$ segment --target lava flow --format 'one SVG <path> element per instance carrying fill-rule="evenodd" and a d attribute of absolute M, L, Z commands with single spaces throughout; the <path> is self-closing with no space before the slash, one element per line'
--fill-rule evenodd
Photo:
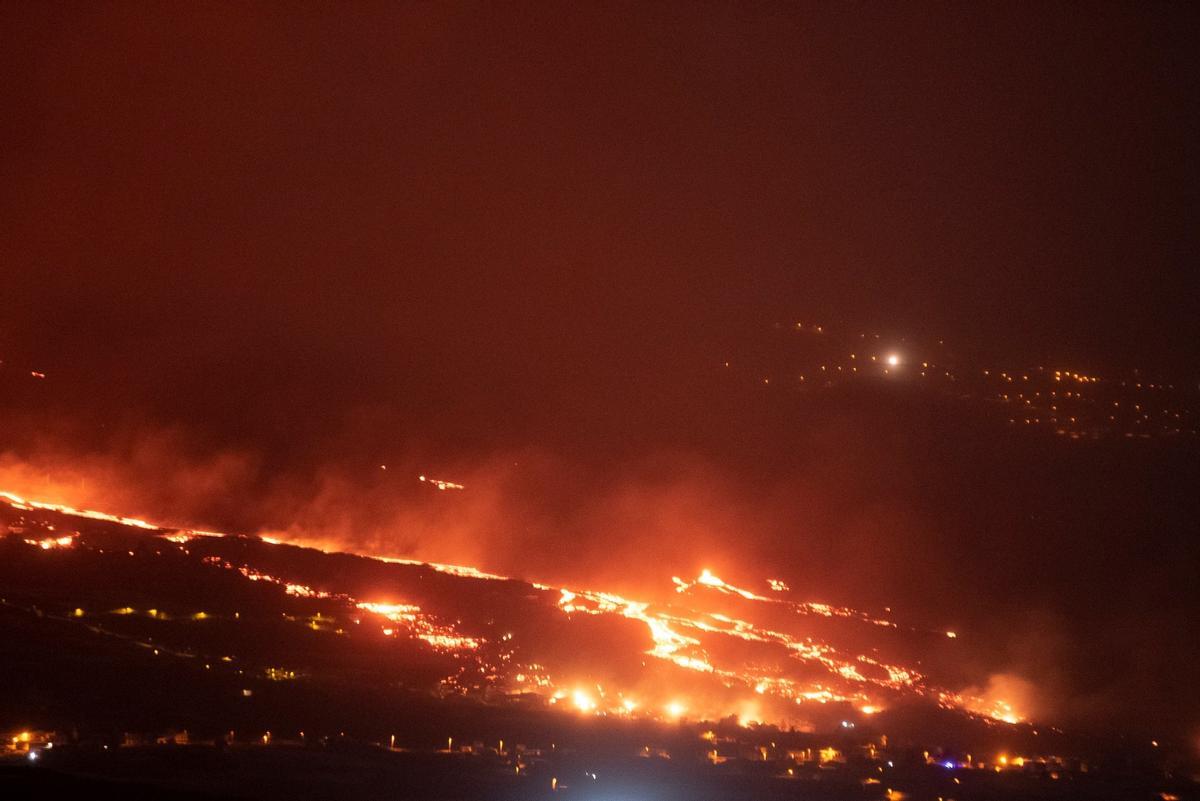
<path fill-rule="evenodd" d="M 213 571 L 277 589 L 282 618 L 337 641 L 386 649 L 388 641 L 404 640 L 442 660 L 437 692 L 572 708 L 577 714 L 700 719 L 735 717 L 741 722 L 767 722 L 803 726 L 825 716 L 872 715 L 898 703 L 923 702 L 1004 723 L 1017 723 L 1024 717 L 1011 701 L 955 692 L 915 665 L 924 651 L 954 647 L 955 633 L 922 629 L 859 610 L 801 600 L 781 579 L 764 580 L 762 592 L 734 585 L 706 570 L 693 580 L 673 577 L 676 593 L 668 604 L 634 600 L 610 592 L 527 582 L 461 566 L 331 552 L 273 540 L 163 527 L 145 521 L 4 494 L 0 529 L 41 551 L 113 553 L 102 526 L 153 544 L 153 558 L 164 559 L 171 550 L 190 570 Z M 164 644 L 160 638 L 153 648 L 184 658 L 234 661 L 238 655 L 211 656 L 189 641 Z M 164 601 L 143 614 L 154 620 L 212 620 L 209 611 L 174 610 Z M 92 616 L 72 602 L 63 609 L 62 619 L 83 622 Z M 102 615 L 135 615 L 136 606 L 123 603 Z M 271 665 L 269 675 L 297 676 L 296 669 Z M 234 620 L 251 620 L 238 611 Z"/>

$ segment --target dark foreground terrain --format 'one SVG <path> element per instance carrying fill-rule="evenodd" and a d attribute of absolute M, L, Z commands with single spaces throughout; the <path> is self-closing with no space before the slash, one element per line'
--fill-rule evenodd
<path fill-rule="evenodd" d="M 512 754 L 391 751 L 387 748 L 345 741 L 314 745 L 227 746 L 199 745 L 97 749 L 71 748 L 0 766 L 0 793 L 5 799 L 55 798 L 186 799 L 252 799 L 301 801 L 323 799 L 659 799 L 939 799 L 1026 799 L 1107 801 L 1198 798 L 1194 784 L 1131 771 L 1057 772 L 1042 769 L 993 771 L 953 769 L 927 764 L 877 768 L 863 763 L 785 772 L 776 761 L 735 761 L 722 764 L 654 757 L 592 757 L 573 750 L 526 762 Z"/>
<path fill-rule="evenodd" d="M 645 623 L 619 614 L 569 616 L 553 603 L 558 593 L 522 582 L 450 574 L 427 565 L 399 564 L 277 545 L 246 537 L 192 537 L 39 509 L 10 502 L 0 556 L 0 799 L 93 798 L 303 800 L 508 799 L 889 799 L 1028 799 L 1164 801 L 1197 798 L 1195 758 L 1187 738 L 1089 733 L 1026 722 L 1010 723 L 935 704 L 920 689 L 891 693 L 882 711 L 843 702 L 796 704 L 807 719 L 777 726 L 695 716 L 632 716 L 580 706 L 570 695 L 525 692 L 514 674 L 544 664 L 605 666 L 617 663 L 616 646 L 641 658 L 633 666 L 676 687 L 692 673 L 645 659 Z M 392 619 L 369 619 L 353 598 L 383 596 L 419 600 Z M 815 617 L 810 634 L 851 639 L 862 624 Z M 937 633 L 907 633 L 894 647 L 913 641 L 953 642 Z M 768 653 L 760 648 L 747 654 L 761 666 Z"/>

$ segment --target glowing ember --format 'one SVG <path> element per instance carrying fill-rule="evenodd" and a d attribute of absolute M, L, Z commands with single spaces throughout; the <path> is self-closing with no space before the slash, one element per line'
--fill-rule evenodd
<path fill-rule="evenodd" d="M 62 537 L 41 539 L 43 540 L 25 539 L 24 543 L 38 547 L 44 550 L 48 550 L 56 548 L 64 548 L 71 547 L 74 543 L 74 536 L 64 536 Z"/>
<path fill-rule="evenodd" d="M 465 489 L 464 485 L 449 481 L 433 478 L 428 478 L 424 475 L 419 475 L 419 481 L 429 483 L 433 485 L 439 490 L 444 491 L 450 489 L 457 490 L 461 490 Z"/>

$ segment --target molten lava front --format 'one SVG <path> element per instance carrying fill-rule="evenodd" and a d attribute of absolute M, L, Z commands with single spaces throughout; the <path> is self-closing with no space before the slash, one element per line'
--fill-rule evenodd
<path fill-rule="evenodd" d="M 466 567 L 336 553 L 256 538 L 165 528 L 140 520 L 38 501 L 3 492 L 2 519 L 10 541 L 57 559 L 86 554 L 109 560 L 150 559 L 167 570 L 262 599 L 257 609 L 191 609 L 170 582 L 130 589 L 126 600 L 112 587 L 60 602 L 61 608 L 41 612 L 171 658 L 193 661 L 198 669 L 247 671 L 276 680 L 321 680 L 323 672 L 336 673 L 340 654 L 412 684 L 410 665 L 421 663 L 439 677 L 425 685 L 445 697 L 458 695 L 558 709 L 574 714 L 665 719 L 721 719 L 807 727 L 833 719 L 852 721 L 899 704 L 926 703 L 998 722 L 1017 723 L 1023 716 L 1010 700 L 959 693 L 919 666 L 924 652 L 955 646 L 956 633 L 923 629 L 864 611 L 803 600 L 780 579 L 764 580 L 760 589 L 735 586 L 706 570 L 693 580 L 673 576 L 675 591 L 669 603 L 653 603 L 595 589 L 531 583 Z M 209 635 L 218 621 L 227 626 L 270 625 L 276 653 L 259 642 L 238 654 Z M 19 586 L 4 604 L 22 606 Z M 51 571 L 53 562 L 34 563 Z"/>

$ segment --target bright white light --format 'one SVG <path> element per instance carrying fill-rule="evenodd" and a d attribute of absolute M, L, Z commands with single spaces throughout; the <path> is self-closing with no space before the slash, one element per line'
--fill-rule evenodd
<path fill-rule="evenodd" d="M 900 357 L 896 354 L 890 354 L 886 357 L 886 361 L 889 366 L 898 366 L 900 363 Z"/>
<path fill-rule="evenodd" d="M 581 711 L 586 712 L 590 712 L 596 709 L 596 702 L 586 693 L 581 690 L 575 690 L 572 695 L 572 699 L 575 706 Z"/>

